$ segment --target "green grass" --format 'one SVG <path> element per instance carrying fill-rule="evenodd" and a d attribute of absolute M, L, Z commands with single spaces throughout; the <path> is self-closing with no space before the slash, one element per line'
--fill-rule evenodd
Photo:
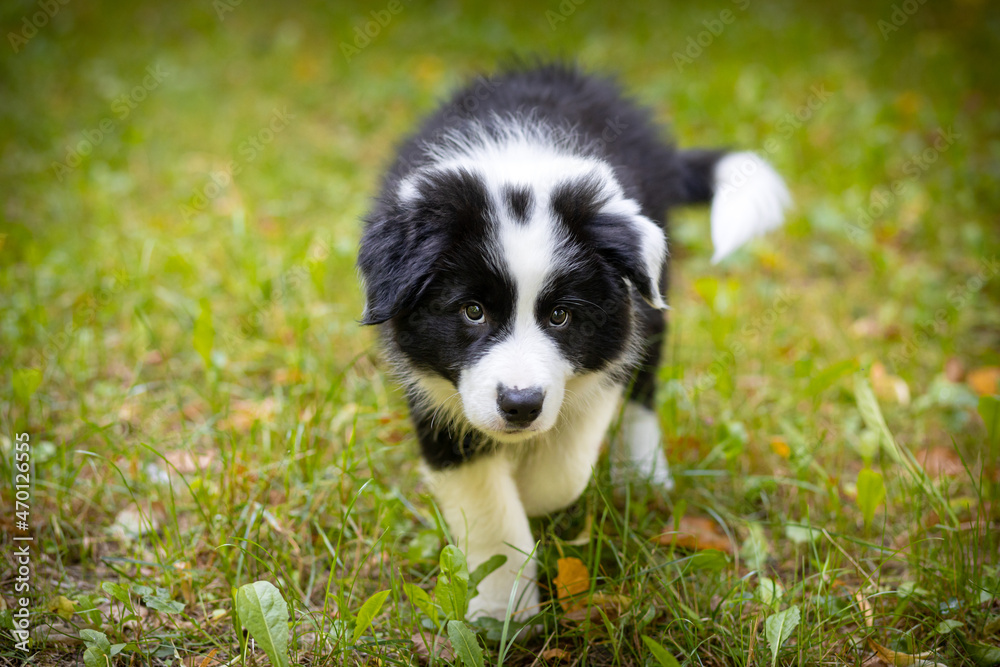
<path fill-rule="evenodd" d="M 5 574 L 0 575 L 0 663 L 76 665 L 99 631 L 121 648 L 114 665 L 240 664 L 241 640 L 233 625 L 235 589 L 261 579 L 275 584 L 289 607 L 291 661 L 313 664 L 413 664 L 415 632 L 433 635 L 433 623 L 414 605 L 412 585 L 433 594 L 446 531 L 417 471 L 416 447 L 402 399 L 378 360 L 372 332 L 356 325 L 362 305 L 353 264 L 362 215 L 394 146 L 453 86 L 519 52 L 571 56 L 593 70 L 612 71 L 674 131 L 681 146 L 727 145 L 761 150 L 788 179 L 798 204 L 786 228 L 712 267 L 706 212 L 684 210 L 672 223 L 671 329 L 658 404 L 679 489 L 663 500 L 639 488 L 616 494 L 603 458 L 591 486 L 573 509 L 536 523 L 542 586 L 552 590 L 559 558 L 580 557 L 596 592 L 627 597 L 628 604 L 581 623 L 555 603 L 543 607 L 540 632 L 500 644 L 498 627 L 477 627 L 487 664 L 491 664 L 658 665 L 641 637 L 651 637 L 685 665 L 771 665 L 768 620 L 795 605 L 802 618 L 776 656 L 778 664 L 860 664 L 873 654 L 868 639 L 899 652 L 929 651 L 947 665 L 991 664 L 977 647 L 1000 644 L 1000 428 L 983 425 L 998 390 L 987 369 L 1000 365 L 1000 189 L 1000 11 L 990 2 L 925 3 L 883 39 L 878 21 L 892 22 L 893 3 L 562 3 L 407 4 L 348 62 L 340 45 L 386 4 L 328 7 L 324 3 L 216 4 L 206 1 L 153 5 L 67 3 L 15 53 L 8 37 L 0 58 L 0 185 L 0 424 Z M 737 548 L 731 556 L 683 551 L 655 542 L 685 516 L 711 517 Z M 16 536 L 31 534 L 31 651 L 19 652 L 9 632 L 15 610 Z M 15 528 L 15 448 L 19 432 L 31 441 L 30 532 Z M 2 9 L 4 33 L 19 32 L 40 5 L 18 1 Z M 727 8 L 732 18 L 689 64 L 678 57 Z M 355 643 L 356 615 L 377 591 L 391 592 Z M 926 477 L 912 460 L 931 452 Z M 246 662 L 267 663 L 259 645 Z M 590 540 L 570 545 L 588 523 Z"/>

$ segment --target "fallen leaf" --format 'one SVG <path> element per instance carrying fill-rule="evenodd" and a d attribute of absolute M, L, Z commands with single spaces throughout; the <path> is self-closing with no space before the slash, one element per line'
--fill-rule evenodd
<path fill-rule="evenodd" d="M 937 478 L 941 476 L 956 477 L 965 475 L 965 469 L 960 457 L 954 449 L 946 446 L 935 446 L 920 450 L 915 453 L 915 458 L 930 478 Z"/>
<path fill-rule="evenodd" d="M 953 383 L 959 383 L 965 378 L 965 368 L 963 362 L 956 357 L 951 357 L 945 362 L 944 373 L 946 378 Z"/>
<path fill-rule="evenodd" d="M 276 410 L 276 403 L 274 397 L 268 397 L 260 401 L 255 401 L 239 399 L 233 399 L 228 416 L 220 421 L 220 428 L 225 429 L 231 429 L 238 432 L 247 432 L 257 422 L 266 423 L 272 421 Z"/>
<path fill-rule="evenodd" d="M 898 667 L 944 667 L 943 665 L 928 659 L 933 653 L 931 652 L 926 652 L 918 654 L 909 654 L 901 652 L 893 651 L 869 639 L 868 641 L 869 645 L 886 664 Z"/>
<path fill-rule="evenodd" d="M 786 459 L 790 458 L 791 450 L 784 438 L 776 436 L 770 440 L 770 447 L 773 452 L 782 458 Z"/>
<path fill-rule="evenodd" d="M 147 352 L 143 358 L 143 364 L 153 366 L 158 365 L 163 362 L 164 358 L 161 351 L 154 349 Z"/>
<path fill-rule="evenodd" d="M 875 361 L 872 365 L 870 372 L 870 379 L 877 398 L 885 400 L 892 400 L 904 406 L 909 405 L 911 396 L 908 385 L 902 378 L 888 373 L 883 364 Z"/>
<path fill-rule="evenodd" d="M 698 551 L 712 549 L 718 550 L 728 554 L 733 554 L 735 547 L 715 521 L 702 517 L 691 517 L 685 516 L 681 518 L 677 530 L 662 534 L 656 538 L 657 543 L 664 546 L 675 546 L 680 548 Z"/>
<path fill-rule="evenodd" d="M 58 595 L 50 601 L 47 610 L 55 613 L 64 620 L 68 621 L 74 615 L 77 603 L 61 595 Z"/>
<path fill-rule="evenodd" d="M 631 598 L 623 595 L 596 593 L 587 600 L 584 600 L 577 606 L 564 614 L 563 618 L 569 621 L 578 622 L 589 621 L 595 623 L 602 621 L 602 614 L 611 620 L 618 618 L 626 611 L 631 604 Z"/>
<path fill-rule="evenodd" d="M 198 655 L 190 655 L 183 658 L 181 664 L 185 667 L 209 667 L 220 664 L 221 660 L 213 658 L 217 651 L 217 649 L 212 649 L 206 656 Z"/>
<path fill-rule="evenodd" d="M 560 661 L 569 661 L 572 657 L 571 653 L 561 648 L 556 647 L 544 651 L 541 656 L 543 660 Z"/>
<path fill-rule="evenodd" d="M 554 581 L 557 587 L 558 600 L 564 611 L 568 612 L 576 610 L 586 605 L 586 600 L 582 597 L 590 588 L 589 574 L 586 567 L 580 559 L 571 557 L 569 558 L 561 558 L 557 560 L 558 574 Z"/>
<path fill-rule="evenodd" d="M 874 338 L 880 335 L 880 326 L 874 317 L 862 317 L 852 323 L 850 327 L 851 333 L 858 338 Z"/>
<path fill-rule="evenodd" d="M 178 473 L 185 474 L 207 470 L 215 458 L 214 454 L 210 452 L 196 455 L 185 449 L 170 450 L 164 454 L 165 459 L 175 468 Z"/>
<path fill-rule="evenodd" d="M 873 628 L 873 623 L 874 613 L 873 609 L 860 588 L 855 594 L 855 599 L 861 612 L 866 627 Z"/>
<path fill-rule="evenodd" d="M 976 368 L 968 372 L 966 379 L 967 384 L 980 396 L 992 395 L 1000 392 L 1000 367 L 996 366 Z"/>

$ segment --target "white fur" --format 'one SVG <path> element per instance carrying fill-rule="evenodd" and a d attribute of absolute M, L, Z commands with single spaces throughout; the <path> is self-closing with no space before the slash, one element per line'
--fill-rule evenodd
<path fill-rule="evenodd" d="M 516 445 L 508 445 L 498 451 L 453 468 L 425 473 L 456 543 L 466 554 L 471 570 L 497 553 L 507 556 L 507 562 L 479 584 L 477 597 L 470 601 L 469 618 L 484 615 L 499 619 L 505 618 L 511 591 L 516 583 L 518 591 L 513 618 L 522 621 L 537 613 L 540 597 L 536 582 L 538 565 L 528 557 L 535 546 L 528 524 L 528 517 L 544 515 L 568 506 L 578 498 L 587 486 L 599 454 L 602 441 L 616 410 L 623 386 L 608 383 L 599 373 L 574 378 L 567 383 L 569 395 L 554 429 Z M 520 581 L 517 573 L 523 565 Z"/>
<path fill-rule="evenodd" d="M 613 472 L 616 483 L 623 484 L 635 480 L 646 481 L 666 491 L 672 490 L 674 485 L 663 449 L 658 416 L 651 410 L 640 404 L 628 401 L 623 412 L 621 441 L 614 451 Z"/>
<path fill-rule="evenodd" d="M 520 598 L 516 602 L 514 611 L 521 611 L 514 617 L 520 620 L 537 612 L 539 593 L 536 583 L 536 563 L 528 558 L 534 547 L 534 540 L 513 477 L 513 463 L 502 452 L 481 457 L 453 468 L 429 472 L 427 478 L 452 534 L 453 539 L 466 555 L 470 571 L 494 555 L 501 554 L 507 557 L 506 563 L 478 584 L 479 594 L 470 602 L 468 614 L 470 618 L 483 615 L 499 619 L 505 618 L 511 591 L 516 582 L 519 586 Z M 523 565 L 524 569 L 519 583 L 518 572 Z"/>
<path fill-rule="evenodd" d="M 517 469 L 517 482 L 521 499 L 528 516 L 541 516 L 565 508 L 580 496 L 588 484 L 605 435 L 617 409 L 623 388 L 617 385 L 607 385 L 597 374 L 571 380 L 568 384 L 568 390 L 573 399 L 567 401 L 557 432 L 550 437 L 528 443 Z"/>
<path fill-rule="evenodd" d="M 781 225 L 784 219 L 784 210 L 791 206 L 791 197 L 783 180 L 769 164 L 752 152 L 740 152 L 726 155 L 717 163 L 714 171 L 715 191 L 711 208 L 711 232 L 714 248 L 713 263 L 720 261 L 749 240 Z"/>

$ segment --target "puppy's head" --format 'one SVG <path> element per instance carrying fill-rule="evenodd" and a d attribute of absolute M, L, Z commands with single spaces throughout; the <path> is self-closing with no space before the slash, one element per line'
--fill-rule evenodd
<path fill-rule="evenodd" d="M 664 307 L 658 284 L 667 250 L 663 230 L 640 213 L 638 205 L 624 195 L 610 168 L 594 159 L 566 158 L 545 165 L 533 164 L 505 172 L 472 164 L 434 166 L 409 176 L 380 205 L 367 223 L 358 260 L 368 297 L 363 322 L 383 325 L 393 355 L 433 406 L 463 417 L 476 429 L 500 441 L 519 441 L 553 428 L 567 394 L 567 383 L 575 376 L 604 371 L 631 355 L 634 345 L 634 315 L 630 285 L 652 306 Z"/>

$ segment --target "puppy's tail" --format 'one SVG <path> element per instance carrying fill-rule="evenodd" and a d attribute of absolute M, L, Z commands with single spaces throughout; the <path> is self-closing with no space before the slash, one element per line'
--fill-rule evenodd
<path fill-rule="evenodd" d="M 751 152 L 730 152 L 718 150 L 689 150 L 678 153 L 683 167 L 685 203 L 711 203 L 711 233 L 714 250 L 712 263 L 720 261 L 749 240 L 780 226 L 784 220 L 784 211 L 791 206 L 791 197 L 783 179 L 765 160 Z"/>

